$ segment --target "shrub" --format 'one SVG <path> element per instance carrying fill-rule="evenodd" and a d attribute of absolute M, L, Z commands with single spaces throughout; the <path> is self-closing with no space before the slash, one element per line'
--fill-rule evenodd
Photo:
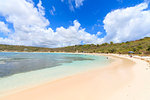
<path fill-rule="evenodd" d="M 147 51 L 150 51 L 150 46 L 148 46 Z"/>

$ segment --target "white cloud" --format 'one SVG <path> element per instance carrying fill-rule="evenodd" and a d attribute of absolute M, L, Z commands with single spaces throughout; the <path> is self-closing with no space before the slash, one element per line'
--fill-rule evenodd
<path fill-rule="evenodd" d="M 102 34 L 99 30 L 96 35 L 98 36 L 102 35 Z"/>
<path fill-rule="evenodd" d="M 32 3 L 28 2 L 25 0 L 0 0 L 0 15 L 1 15 L 6 18 L 6 21 L 13 23 L 15 29 L 19 29 L 19 30 L 23 28 L 29 28 L 34 26 L 35 27 L 47 27 L 45 26 L 49 25 L 49 21 L 43 16 L 43 11 L 38 11 L 38 9 L 34 7 Z"/>
<path fill-rule="evenodd" d="M 93 43 L 94 44 L 113 41 L 114 42 L 119 42 L 132 40 L 139 39 L 146 36 L 150 36 L 150 27 L 149 29 L 150 23 L 150 10 L 146 9 L 148 8 L 148 4 L 147 3 L 143 3 L 134 7 L 130 7 L 113 11 L 107 14 L 107 15 L 104 20 L 104 29 L 106 30 L 107 34 L 103 39 L 97 38 L 102 34 L 101 32 L 97 32 L 97 34 L 93 35 L 85 31 L 85 29 L 81 27 L 80 23 L 76 20 L 73 23 L 73 25 L 68 27 L 69 28 L 60 27 L 56 28 L 56 31 L 49 27 L 50 23 L 44 16 L 45 14 L 44 8 L 41 1 L 37 4 L 37 9 L 33 4 L 32 0 L 0 0 L 0 15 L 3 16 L 8 23 L 12 23 L 14 30 L 15 31 L 11 33 L 11 31 L 4 22 L 0 22 L 0 32 L 1 30 L 4 34 L 5 33 L 9 32 L 8 37 L 9 38 L 4 38 L 0 37 L 0 44 L 4 44 L 23 45 L 34 46 L 55 47 L 59 47 L 73 45 L 81 44 L 81 42 L 85 44 L 89 44 Z M 80 1 L 81 5 L 80 6 L 83 4 Z"/>
<path fill-rule="evenodd" d="M 107 34 L 104 38 L 104 42 L 114 41 L 115 42 L 121 42 L 133 40 L 139 39 L 148 36 L 150 36 L 150 10 L 146 9 L 148 8 L 148 3 L 142 3 L 133 7 L 123 8 L 125 9 L 120 9 L 113 11 L 109 13 L 108 13 L 103 22 L 104 22 L 104 29 L 106 30 Z"/>
<path fill-rule="evenodd" d="M 55 12 L 56 10 L 54 6 L 53 5 L 51 11 L 50 9 L 50 14 L 53 15 L 55 15 Z"/>
<path fill-rule="evenodd" d="M 56 31 L 54 31 L 49 27 L 48 29 L 47 26 L 48 26 L 50 22 L 44 17 L 45 13 L 42 4 L 41 0 L 39 2 L 37 6 L 38 6 L 38 8 L 34 7 L 34 5 L 32 1 L 29 2 L 25 0 L 0 0 L 0 16 L 1 14 L 4 18 L 5 16 L 6 21 L 13 24 L 13 27 L 15 32 L 8 35 L 8 38 L 4 38 L 0 37 L 0 44 L 4 44 L 23 45 L 37 46 L 52 47 L 59 47 L 73 45 L 80 44 L 82 40 L 84 44 L 85 43 L 92 43 L 97 44 L 95 43 L 100 43 L 101 41 L 96 35 L 92 35 L 86 32 L 85 29 L 82 29 L 80 24 L 79 22 L 75 20 L 74 23 L 74 25 L 67 28 L 61 27 L 57 28 Z"/>
<path fill-rule="evenodd" d="M 0 21 L 0 32 L 5 33 L 9 33 L 10 31 L 8 28 L 8 27 L 5 23 Z"/>
<path fill-rule="evenodd" d="M 77 8 L 83 5 L 83 1 L 85 0 L 75 0 L 75 2 L 76 8 Z"/>
<path fill-rule="evenodd" d="M 75 8 L 79 8 L 80 6 L 84 6 L 83 5 L 84 0 L 68 0 L 70 10 L 73 11 L 74 11 Z M 61 2 L 64 2 L 64 0 L 61 0 Z M 75 3 L 75 7 L 74 5 Z"/>
<path fill-rule="evenodd" d="M 40 14 L 45 15 L 44 7 L 42 5 L 42 1 L 40 0 L 39 1 L 38 5 L 37 3 L 38 9 Z"/>

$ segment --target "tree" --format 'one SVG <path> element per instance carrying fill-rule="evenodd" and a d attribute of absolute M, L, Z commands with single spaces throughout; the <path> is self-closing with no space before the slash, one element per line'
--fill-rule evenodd
<path fill-rule="evenodd" d="M 103 44 L 100 45 L 102 46 L 110 45 L 107 43 L 103 43 Z"/>
<path fill-rule="evenodd" d="M 117 51 L 115 50 L 117 49 L 113 48 L 108 50 L 110 54 L 111 53 L 115 53 Z"/>
<path fill-rule="evenodd" d="M 147 51 L 150 51 L 150 46 L 148 46 Z"/>
<path fill-rule="evenodd" d="M 114 44 L 111 40 L 110 44 L 113 45 Z"/>

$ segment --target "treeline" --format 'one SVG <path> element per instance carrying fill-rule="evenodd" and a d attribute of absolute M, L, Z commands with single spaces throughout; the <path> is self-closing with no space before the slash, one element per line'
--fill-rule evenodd
<path fill-rule="evenodd" d="M 99 44 L 96 45 L 92 44 L 78 45 L 65 47 L 59 48 L 47 48 L 39 47 L 23 46 L 6 45 L 0 45 L 0 51 L 9 51 L 13 52 L 11 51 L 26 52 L 74 52 L 91 53 L 111 53 L 126 54 L 130 51 L 136 52 L 134 53 L 137 54 L 145 54 L 150 55 L 150 37 L 146 37 L 144 38 L 139 40 L 133 41 L 129 41 L 121 43 L 112 43 L 114 42 Z"/>
<path fill-rule="evenodd" d="M 121 43 L 116 43 L 114 44 L 113 42 L 100 44 L 95 45 L 93 44 L 78 45 L 65 47 L 61 48 L 57 48 L 53 50 L 55 51 L 62 52 L 77 52 L 92 53 L 111 53 L 126 54 L 130 51 L 136 52 L 134 53 L 137 54 L 150 54 L 150 37 L 144 37 L 146 38 L 134 41 L 129 41 Z"/>
<path fill-rule="evenodd" d="M 49 52 L 53 50 L 49 48 L 38 47 L 26 46 L 10 45 L 0 45 L 0 51 L 3 52 L 7 51 L 10 52 L 8 51 L 13 52 Z"/>

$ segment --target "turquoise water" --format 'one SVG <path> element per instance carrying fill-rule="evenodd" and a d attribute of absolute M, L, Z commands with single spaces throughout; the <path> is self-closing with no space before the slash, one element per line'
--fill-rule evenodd
<path fill-rule="evenodd" d="M 90 69 L 98 67 L 101 67 L 109 63 L 109 61 L 106 57 L 102 56 L 87 55 L 63 53 L 13 53 L 9 52 L 11 53 L 0 53 L 0 93 L 11 90 L 23 87 L 27 87 L 33 85 L 39 84 L 43 82 L 57 80 L 57 79 L 72 75 L 78 73 L 82 72 L 87 71 Z"/>

